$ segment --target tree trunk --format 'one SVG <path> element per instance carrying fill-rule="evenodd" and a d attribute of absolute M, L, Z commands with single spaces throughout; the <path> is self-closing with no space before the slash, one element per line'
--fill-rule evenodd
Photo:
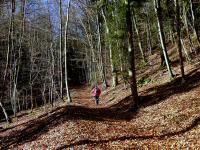
<path fill-rule="evenodd" d="M 45 94 L 46 89 L 46 85 L 47 84 L 43 83 L 42 93 L 42 97 L 44 104 L 45 107 L 44 107 L 46 111 L 46 103 L 47 105 Z"/>
<path fill-rule="evenodd" d="M 17 91 L 18 78 L 21 61 L 21 53 L 23 40 L 24 36 L 25 24 L 25 16 L 26 10 L 25 12 L 26 8 L 25 10 L 26 4 L 26 0 L 21 0 L 21 26 L 20 35 L 18 39 L 19 39 L 19 45 L 18 54 L 18 58 L 15 60 L 14 65 L 15 63 L 14 67 L 15 65 L 14 70 L 14 80 L 13 95 L 15 110 L 16 111 L 17 105 L 16 101 Z M 18 104 L 18 109 L 19 107 L 18 111 L 20 111 L 20 107 L 19 98 L 17 98 Z M 14 115 L 15 117 L 16 113 L 15 111 Z M 15 54 L 15 49 L 14 52 Z"/>
<path fill-rule="evenodd" d="M 33 96 L 32 83 L 30 85 L 30 90 L 31 94 L 30 92 L 31 96 L 30 94 L 31 98 L 31 112 L 33 110 L 34 104 L 33 100 Z"/>
<path fill-rule="evenodd" d="M 51 64 L 51 74 L 50 72 L 51 80 L 51 86 L 50 90 L 51 88 L 50 94 L 51 92 L 51 102 L 52 108 L 54 104 L 54 100 L 53 98 L 55 94 L 56 90 L 55 92 L 56 88 L 55 90 L 54 87 L 55 82 L 54 84 L 55 69 L 55 60 L 54 56 L 53 43 L 53 32 L 52 23 L 51 19 L 50 8 L 48 8 L 49 21 L 49 25 L 50 35 L 49 34 L 50 38 L 50 45 L 49 49 L 50 47 L 50 52 L 51 56 L 50 54 L 51 58 L 50 56 Z"/>
<path fill-rule="evenodd" d="M 108 86 L 106 78 L 105 68 L 103 62 L 103 56 L 101 44 L 101 38 L 100 31 L 99 18 L 97 13 L 97 27 L 98 41 L 98 47 L 100 54 L 100 64 L 101 68 L 102 72 L 101 70 L 102 74 L 103 84 L 104 88 L 107 88 Z"/>
<path fill-rule="evenodd" d="M 169 32 L 172 44 L 174 44 L 175 43 L 174 34 L 171 28 L 172 27 L 168 27 L 170 28 L 170 32 L 169 30 L 170 34 Z"/>
<path fill-rule="evenodd" d="M 190 52 L 196 51 L 195 50 L 195 48 L 190 34 L 189 29 L 188 23 L 186 9 L 184 5 L 183 7 L 183 13 L 184 23 L 186 28 L 187 36 L 189 40 L 190 48 Z"/>
<path fill-rule="evenodd" d="M 189 0 L 190 4 L 190 8 L 192 17 L 192 23 L 194 34 L 196 35 L 198 43 L 198 46 L 200 46 L 200 39 L 198 35 L 198 31 L 196 27 L 196 19 L 194 15 L 193 6 L 192 0 Z"/>
<path fill-rule="evenodd" d="M 115 71 L 113 61 L 113 57 L 112 46 L 110 41 L 109 39 L 108 49 L 109 47 L 110 61 L 112 76 L 112 87 L 116 87 L 117 83 L 116 82 Z M 106 35 L 109 35 L 109 28 L 108 27 L 106 18 L 103 10 L 101 10 L 105 25 L 106 31 Z"/>
<path fill-rule="evenodd" d="M 17 93 L 16 95 L 17 91 L 17 84 L 18 72 L 18 68 L 17 68 L 19 64 L 18 61 L 20 58 L 17 59 L 16 54 L 15 48 L 14 37 L 14 24 L 12 21 L 11 41 L 11 60 L 10 58 L 11 65 L 10 63 L 12 72 L 11 75 L 12 78 L 10 79 L 12 80 L 11 84 L 12 94 L 11 101 L 13 108 L 14 117 L 16 117 L 17 109 L 16 105 L 17 105 L 16 99 Z M 12 10 L 13 22 L 14 20 L 14 14 L 16 10 L 16 1 L 14 0 L 12 0 Z M 21 35 L 20 37 L 20 42 L 21 40 Z"/>
<path fill-rule="evenodd" d="M 62 0 L 60 0 L 60 8 L 59 6 L 60 10 L 60 42 L 59 40 L 60 44 L 59 42 L 60 46 L 60 55 L 59 53 L 60 59 L 59 57 L 60 61 L 59 59 L 60 71 L 60 93 L 62 100 L 63 98 L 63 78 L 62 63 L 62 28 L 63 30 L 62 21 L 63 12 L 62 9 Z"/>
<path fill-rule="evenodd" d="M 4 107 L 3 106 L 2 102 L 0 100 L 0 107 L 2 108 L 5 118 L 8 124 L 9 123 L 11 122 Z"/>
<path fill-rule="evenodd" d="M 186 57 L 186 59 L 189 63 L 191 60 L 191 59 L 188 53 L 186 48 L 185 47 L 183 40 L 184 39 L 180 39 L 182 47 Z"/>
<path fill-rule="evenodd" d="M 65 83 L 66 91 L 68 102 L 72 102 L 72 101 L 69 90 L 68 83 L 68 79 L 67 64 L 68 61 L 67 56 L 67 36 L 68 28 L 69 16 L 69 12 L 71 0 L 68 1 L 68 5 L 67 7 L 68 9 L 67 16 L 65 24 L 65 28 L 64 41 L 64 55 L 65 61 L 64 59 L 65 65 Z"/>
<path fill-rule="evenodd" d="M 146 13 L 146 17 L 147 31 L 147 43 L 149 51 L 150 56 L 152 53 L 152 47 L 151 34 L 151 26 L 149 18 L 149 13 L 147 7 L 147 6 L 146 4 L 144 8 Z"/>
<path fill-rule="evenodd" d="M 183 59 L 181 45 L 181 40 L 180 36 L 181 38 L 181 34 L 180 30 L 181 32 L 180 27 L 181 29 L 180 22 L 180 13 L 179 0 L 176 0 L 176 18 L 177 24 L 176 22 L 177 34 L 177 42 L 179 55 L 180 63 L 180 67 L 182 79 L 183 83 L 185 81 L 184 68 Z"/>
<path fill-rule="evenodd" d="M 138 44 L 141 54 L 143 61 L 144 62 L 146 62 L 144 55 L 144 54 L 141 43 L 140 35 L 139 34 L 137 25 L 136 20 L 136 16 L 134 10 L 132 11 L 133 15 L 133 23 L 137 37 Z"/>
<path fill-rule="evenodd" d="M 161 9 L 160 0 L 154 0 L 154 6 L 157 17 L 158 28 L 160 39 L 161 45 L 163 52 L 163 56 L 164 54 L 165 61 L 169 74 L 170 78 L 173 78 L 174 76 L 171 69 L 169 62 L 169 60 L 167 52 L 165 43 L 165 39 L 163 29 L 162 17 L 162 13 Z"/>
<path fill-rule="evenodd" d="M 134 109 L 138 107 L 138 98 L 139 100 L 137 89 L 136 78 L 135 65 L 134 50 L 133 33 L 132 22 L 131 18 L 132 14 L 131 16 L 130 0 L 127 0 L 126 13 L 126 19 L 128 31 L 128 35 L 129 43 L 128 47 L 129 57 L 129 65 L 130 63 L 129 74 L 130 80 L 131 92 L 133 99 L 133 107 Z"/>

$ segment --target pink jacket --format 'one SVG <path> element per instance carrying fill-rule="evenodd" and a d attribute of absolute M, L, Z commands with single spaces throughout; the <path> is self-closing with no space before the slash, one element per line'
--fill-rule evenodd
<path fill-rule="evenodd" d="M 97 87 L 96 87 L 92 89 L 92 96 L 100 96 L 101 92 L 101 90 Z"/>

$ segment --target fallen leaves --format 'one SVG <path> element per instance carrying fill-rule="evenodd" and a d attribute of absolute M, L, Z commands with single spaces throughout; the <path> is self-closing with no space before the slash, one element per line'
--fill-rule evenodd
<path fill-rule="evenodd" d="M 0 147 L 5 144 L 7 149 L 36 149 L 41 150 L 50 149 L 96 149 L 111 149 L 115 150 L 128 149 L 179 149 L 200 149 L 200 118 L 200 96 L 199 98 L 200 87 L 196 86 L 189 90 L 175 93 L 176 89 L 170 90 L 167 86 L 168 93 L 160 93 L 167 97 L 159 97 L 155 94 L 160 94 L 157 86 L 165 81 L 160 82 L 161 78 L 160 78 L 157 83 L 152 83 L 140 89 L 140 96 L 147 97 L 147 105 L 142 105 L 137 113 L 131 112 L 127 109 L 131 102 L 130 99 L 126 99 L 130 94 L 130 90 L 125 90 L 123 84 L 119 85 L 116 89 L 107 89 L 101 98 L 101 105 L 97 106 L 95 104 L 88 93 L 90 93 L 88 88 L 75 89 L 72 94 L 74 97 L 73 101 L 74 103 L 69 106 L 76 108 L 77 106 L 76 112 L 63 113 L 70 107 L 62 105 L 63 106 L 54 110 L 47 109 L 48 113 L 42 111 L 44 110 L 39 111 L 33 115 L 25 116 L 9 126 L 6 130 L 0 129 Z M 19 138 L 23 135 L 29 135 L 29 132 L 34 134 L 26 138 L 26 140 Z M 107 109 L 111 110 L 109 115 Z M 88 116 L 89 113 L 95 116 Z M 37 129 L 37 127 L 42 127 L 42 129 Z M 123 118 L 123 115 L 128 116 Z M 149 91 L 148 89 L 153 89 Z"/>

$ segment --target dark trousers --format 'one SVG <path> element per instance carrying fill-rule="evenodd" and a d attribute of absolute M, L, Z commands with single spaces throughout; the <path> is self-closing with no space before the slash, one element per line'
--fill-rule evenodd
<path fill-rule="evenodd" d="M 94 96 L 96 103 L 97 106 L 99 103 L 99 96 Z"/>

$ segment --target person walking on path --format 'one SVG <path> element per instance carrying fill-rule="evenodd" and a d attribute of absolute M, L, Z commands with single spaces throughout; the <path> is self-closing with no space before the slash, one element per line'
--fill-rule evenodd
<path fill-rule="evenodd" d="M 99 97 L 101 93 L 101 92 L 100 88 L 96 85 L 97 86 L 94 86 L 91 93 L 92 93 L 92 95 L 94 98 L 96 102 L 96 105 L 99 105 L 99 99 L 100 101 Z"/>

